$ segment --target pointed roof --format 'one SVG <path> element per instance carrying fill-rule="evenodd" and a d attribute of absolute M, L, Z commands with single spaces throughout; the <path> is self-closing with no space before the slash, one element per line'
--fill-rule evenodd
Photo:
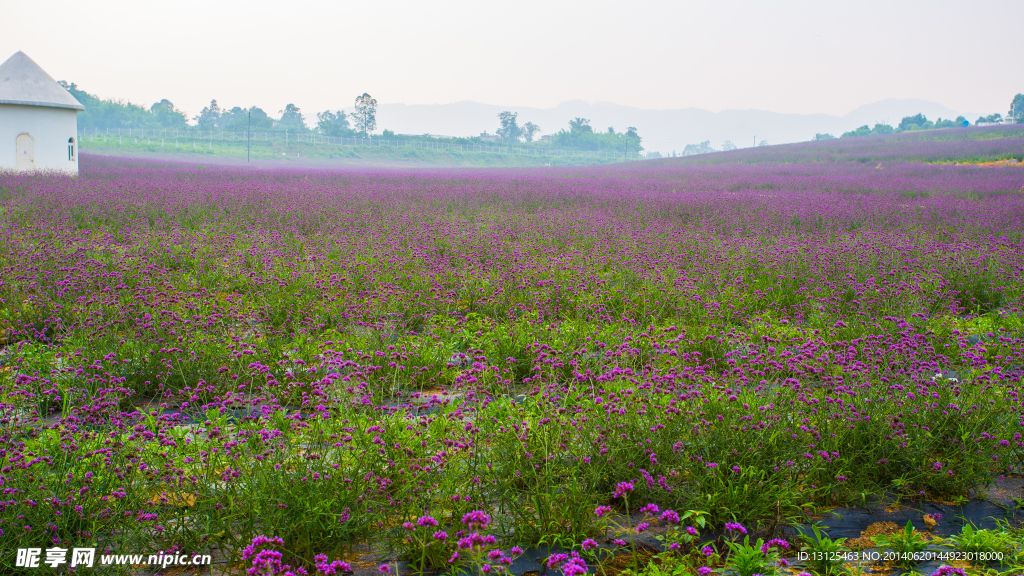
<path fill-rule="evenodd" d="M 0 65 L 0 104 L 11 104 L 63 108 L 84 110 L 84 106 L 78 101 L 23 52 L 19 51 Z"/>

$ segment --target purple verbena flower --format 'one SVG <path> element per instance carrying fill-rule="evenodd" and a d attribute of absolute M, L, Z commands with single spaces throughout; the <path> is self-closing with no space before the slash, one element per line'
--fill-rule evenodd
<path fill-rule="evenodd" d="M 492 519 L 483 511 L 478 510 L 465 514 L 462 520 L 463 524 L 472 527 L 486 528 Z"/>
<path fill-rule="evenodd" d="M 613 494 L 613 498 L 625 497 L 626 495 L 634 490 L 634 486 L 632 482 L 619 482 L 616 486 Z"/>
<path fill-rule="evenodd" d="M 747 534 L 747 529 L 740 524 L 732 522 L 727 522 L 725 525 L 725 529 L 731 531 L 738 531 L 743 534 Z"/>

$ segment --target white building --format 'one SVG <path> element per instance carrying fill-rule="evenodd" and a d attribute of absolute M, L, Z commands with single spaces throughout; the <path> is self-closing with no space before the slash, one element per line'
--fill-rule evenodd
<path fill-rule="evenodd" d="M 74 174 L 78 174 L 77 111 L 85 109 L 75 98 L 20 50 L 0 65 L 0 170 L 34 171 L 39 170 L 51 170 Z"/>

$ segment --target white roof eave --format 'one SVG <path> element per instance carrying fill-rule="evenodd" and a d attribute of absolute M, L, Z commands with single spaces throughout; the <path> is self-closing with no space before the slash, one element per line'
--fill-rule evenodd
<path fill-rule="evenodd" d="M 76 105 L 26 101 L 10 100 L 0 100 L 0 105 L 15 105 L 32 106 L 45 107 L 69 109 L 80 111 L 84 111 L 86 109 L 80 104 Z"/>

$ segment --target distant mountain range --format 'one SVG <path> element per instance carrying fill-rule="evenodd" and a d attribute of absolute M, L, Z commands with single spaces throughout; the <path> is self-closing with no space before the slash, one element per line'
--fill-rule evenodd
<path fill-rule="evenodd" d="M 905 116 L 923 113 L 928 119 L 964 117 L 973 122 L 980 114 L 952 110 L 938 103 L 917 99 L 887 99 L 860 107 L 842 116 L 823 114 L 788 114 L 757 110 L 727 110 L 716 112 L 695 108 L 671 110 L 648 110 L 606 102 L 569 101 L 547 109 L 485 104 L 467 101 L 448 104 L 425 105 L 383 104 L 377 109 L 378 130 L 389 129 L 401 134 L 432 134 L 454 136 L 478 135 L 485 130 L 493 134 L 499 125 L 497 115 L 504 110 L 518 112 L 519 125 L 531 121 L 542 127 L 541 134 L 549 134 L 568 127 L 569 120 L 575 117 L 589 118 L 595 131 L 605 131 L 609 125 L 620 133 L 630 126 L 635 126 L 642 138 L 645 149 L 668 153 L 674 150 L 681 152 L 686 145 L 710 140 L 713 147 L 718 148 L 727 140 L 742 148 L 752 146 L 755 138 L 777 144 L 811 140 L 816 133 L 830 133 L 836 136 L 866 124 L 886 122 L 894 126 Z"/>

